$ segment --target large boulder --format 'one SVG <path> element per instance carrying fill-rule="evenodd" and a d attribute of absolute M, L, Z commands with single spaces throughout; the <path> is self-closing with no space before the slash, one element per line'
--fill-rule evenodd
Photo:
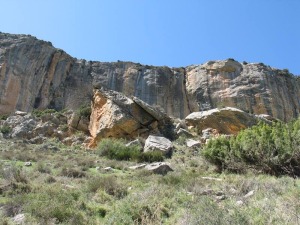
<path fill-rule="evenodd" d="M 219 109 L 218 108 L 200 112 L 196 112 L 192 113 L 185 118 L 187 125 L 193 127 L 197 130 L 200 135 L 204 129 L 211 128 L 216 129 L 219 133 L 226 134 L 237 134 L 241 130 L 252 126 L 256 124 L 259 120 L 255 116 L 238 109 L 230 107 Z"/>
<path fill-rule="evenodd" d="M 90 118 L 89 130 L 93 139 L 89 146 L 94 147 L 100 139 L 109 137 L 120 138 L 134 138 L 138 136 L 146 137 L 150 134 L 160 134 L 167 135 L 172 132 L 172 126 L 171 119 L 165 114 L 138 99 L 132 99 L 127 97 L 122 93 L 109 90 L 99 89 L 95 89 L 92 105 L 92 112 Z"/>
<path fill-rule="evenodd" d="M 172 154 L 173 149 L 173 145 L 171 141 L 164 137 L 149 135 L 149 136 L 146 140 L 144 148 L 144 152 L 154 151 L 158 151 L 163 152 L 163 154 L 167 156 L 171 156 Z"/>

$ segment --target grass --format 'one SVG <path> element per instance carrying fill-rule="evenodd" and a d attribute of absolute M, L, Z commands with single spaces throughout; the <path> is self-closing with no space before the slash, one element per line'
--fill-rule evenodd
<path fill-rule="evenodd" d="M 35 145 L 4 139 L 0 144 L 0 204 L 1 212 L 0 219 L 1 223 L 12 224 L 12 217 L 19 213 L 26 213 L 26 224 L 173 224 L 177 225 L 210 224 L 299 224 L 300 218 L 300 180 L 287 176 L 280 176 L 276 177 L 264 174 L 256 174 L 249 170 L 242 174 L 236 174 L 225 171 L 221 173 L 216 173 L 216 166 L 207 161 L 194 149 L 187 149 L 183 142 L 173 143 L 177 146 L 171 159 L 165 159 L 175 171 L 164 176 L 153 174 L 145 170 L 131 170 L 127 168 L 137 164 L 139 160 L 117 160 L 102 156 L 96 151 L 87 151 L 83 149 L 61 145 L 54 139 L 40 145 Z M 42 147 L 46 144 L 57 147 L 55 151 Z M 32 167 L 25 167 L 23 163 L 29 160 L 33 162 Z M 253 190 L 253 195 L 246 199 L 245 195 Z M 104 171 L 104 167 L 113 167 L 111 171 Z M 202 177 L 213 177 L 221 180 L 207 179 Z M 238 200 L 243 203 L 238 205 Z"/>

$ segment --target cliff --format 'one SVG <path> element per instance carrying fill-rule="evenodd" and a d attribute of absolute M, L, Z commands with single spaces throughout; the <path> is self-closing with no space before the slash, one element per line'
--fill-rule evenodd
<path fill-rule="evenodd" d="M 300 107 L 300 84 L 298 79 L 287 71 L 275 69 L 260 63 L 240 63 L 230 59 L 222 61 L 212 61 L 199 65 L 194 65 L 183 68 L 155 67 L 129 62 L 119 62 L 109 63 L 80 60 L 72 57 L 60 49 L 54 48 L 50 42 L 41 41 L 29 35 L 16 35 L 0 33 L 0 114 L 8 114 L 16 110 L 29 111 L 35 108 L 76 109 L 80 106 L 90 104 L 93 97 L 93 88 L 99 88 L 109 89 L 120 92 L 129 97 L 134 96 L 151 105 L 160 107 L 170 116 L 183 118 L 192 112 L 227 106 L 239 108 L 245 111 L 257 114 L 267 114 L 283 120 L 289 120 L 298 116 Z"/>

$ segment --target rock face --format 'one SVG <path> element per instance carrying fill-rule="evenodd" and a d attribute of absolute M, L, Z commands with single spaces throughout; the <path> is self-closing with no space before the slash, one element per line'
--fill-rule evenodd
<path fill-rule="evenodd" d="M 216 129 L 219 133 L 226 134 L 237 134 L 241 130 L 251 126 L 255 125 L 258 121 L 257 117 L 256 117 L 238 109 L 230 107 L 219 109 L 214 109 L 201 112 L 195 112 L 187 116 L 185 120 L 188 126 L 192 126 L 196 128 L 200 135 L 204 129 L 211 128 Z"/>
<path fill-rule="evenodd" d="M 300 107 L 300 87 L 299 80 L 285 70 L 275 69 L 260 63 L 252 64 L 241 64 L 231 59 L 220 61 L 211 61 L 201 65 L 195 65 L 184 68 L 173 68 L 142 65 L 138 63 L 124 62 L 106 63 L 81 60 L 76 59 L 59 49 L 54 48 L 50 42 L 41 41 L 29 35 L 16 35 L 0 33 L 0 114 L 8 114 L 18 110 L 29 112 L 34 108 L 75 109 L 83 105 L 90 104 L 93 97 L 93 88 L 103 88 L 120 92 L 129 97 L 134 96 L 146 103 L 153 106 L 160 106 L 168 115 L 180 118 L 184 118 L 191 113 L 226 106 L 235 107 L 251 113 L 260 114 L 267 114 L 286 121 L 298 116 Z"/>
<path fill-rule="evenodd" d="M 255 64 L 241 64 L 231 59 L 223 61 L 210 61 L 202 65 L 190 66 L 186 68 L 187 80 L 187 90 L 190 108 L 192 112 L 207 110 L 215 108 L 228 106 L 238 108 L 250 113 L 259 114 L 267 114 L 285 121 L 289 120 L 298 116 L 300 107 L 299 103 L 300 92 L 299 79 L 293 76 L 286 70 L 278 70 L 265 65 L 261 63 Z"/>

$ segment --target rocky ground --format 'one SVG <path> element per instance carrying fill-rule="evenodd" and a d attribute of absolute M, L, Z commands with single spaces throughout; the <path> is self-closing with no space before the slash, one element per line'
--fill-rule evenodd
<path fill-rule="evenodd" d="M 210 138 L 219 136 L 221 132 L 230 135 L 238 130 L 262 120 L 268 124 L 272 118 L 262 115 L 258 117 L 233 108 L 223 108 L 190 115 L 185 121 L 174 120 L 172 141 L 162 136 L 158 128 L 149 131 L 154 133 L 144 138 L 141 136 L 134 141 L 101 137 L 94 148 L 90 149 L 89 144 L 94 142 L 89 135 L 85 121 L 87 118 L 84 110 L 74 112 L 70 111 L 56 112 L 52 110 L 38 111 L 32 113 L 16 112 L 13 116 L 1 119 L 0 154 L 0 207 L 2 224 L 186 224 L 297 224 L 300 219 L 300 180 L 288 176 L 274 177 L 250 170 L 243 174 L 219 173 L 216 167 L 204 159 L 201 153 L 203 147 Z M 216 123 L 209 123 L 211 127 L 206 126 L 211 117 L 224 119 L 224 115 L 228 124 Z"/>
<path fill-rule="evenodd" d="M 99 155 L 101 150 L 87 151 L 80 145 L 67 146 L 53 139 L 48 139 L 42 144 L 33 144 L 14 139 L 1 139 L 0 166 L 0 208 L 2 224 L 183 224 L 298 224 L 300 217 L 299 205 L 300 185 L 299 180 L 284 176 L 278 178 L 266 175 L 259 175 L 249 172 L 243 175 L 226 173 L 220 174 L 215 172 L 215 167 L 202 158 L 200 146 L 187 147 L 188 138 L 182 137 L 171 143 L 174 150 L 171 158 L 165 158 L 163 163 L 150 166 L 150 163 L 124 160 L 113 160 Z M 167 166 L 167 169 L 154 170 L 160 166 Z"/>

